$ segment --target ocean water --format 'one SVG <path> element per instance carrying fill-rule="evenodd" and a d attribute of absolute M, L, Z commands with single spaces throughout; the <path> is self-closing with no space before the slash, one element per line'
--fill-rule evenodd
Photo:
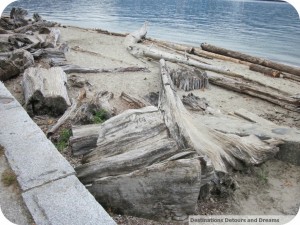
<path fill-rule="evenodd" d="M 66 25 L 72 25 L 89 28 L 98 28 L 118 32 L 130 32 L 140 27 L 144 21 L 149 21 L 149 29 L 148 36 L 150 37 L 198 46 L 204 42 L 281 62 L 293 65 L 300 66 L 300 22 L 299 17 L 295 9 L 289 4 L 285 2 L 281 2 L 252 0 L 88 0 L 21 0 L 11 4 L 5 11 L 9 11 L 13 6 L 26 8 L 32 14 L 36 11 L 46 19 L 56 21 Z"/>

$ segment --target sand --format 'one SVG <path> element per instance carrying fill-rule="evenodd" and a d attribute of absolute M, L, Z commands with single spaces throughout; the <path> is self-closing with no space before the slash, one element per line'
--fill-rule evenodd
<path fill-rule="evenodd" d="M 114 93 L 114 99 L 112 103 L 117 109 L 117 114 L 131 107 L 118 98 L 122 91 L 132 95 L 142 97 L 151 92 L 158 92 L 160 88 L 159 64 L 155 61 L 138 59 L 129 54 L 123 44 L 125 38 L 102 34 L 94 30 L 83 29 L 74 27 L 61 28 L 62 41 L 66 41 L 70 47 L 70 51 L 66 53 L 68 63 L 87 67 L 109 69 L 119 67 L 137 66 L 149 68 L 150 72 L 78 74 L 68 74 L 86 78 L 92 86 L 88 96 L 94 91 L 109 91 Z M 234 176 L 239 183 L 240 187 L 231 198 L 224 199 L 213 196 L 204 203 L 199 203 L 198 214 L 250 214 L 255 215 L 259 214 L 270 215 L 295 215 L 298 211 L 300 203 L 300 168 L 274 159 L 258 167 L 252 168 L 246 173 L 235 172 Z M 224 114 L 231 113 L 235 110 L 242 108 L 272 121 L 277 124 L 300 128 L 300 114 L 289 111 L 262 100 L 230 91 L 211 85 L 209 89 L 192 91 L 195 95 L 206 98 L 209 102 L 210 106 L 216 109 L 220 109 Z M 214 65 L 224 67 L 250 78 L 282 90 L 292 95 L 300 92 L 300 83 L 281 78 L 275 79 L 249 70 L 247 66 L 219 60 L 212 60 L 201 58 L 201 60 Z M 115 215 L 114 218 L 121 224 L 160 224 L 155 222 L 137 218 Z M 20 84 L 21 77 L 6 82 L 6 85 L 18 100 L 22 102 L 22 92 Z M 73 87 L 70 91 L 71 97 L 76 97 L 79 90 Z M 180 95 L 187 94 L 183 91 L 178 91 Z"/>

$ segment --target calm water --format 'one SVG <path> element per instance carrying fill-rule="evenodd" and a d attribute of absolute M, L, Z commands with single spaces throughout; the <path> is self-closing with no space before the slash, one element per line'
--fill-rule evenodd
<path fill-rule="evenodd" d="M 20 0 L 8 6 L 7 10 L 14 6 L 20 6 L 26 8 L 30 13 L 37 12 L 41 14 L 45 19 L 57 21 L 69 25 L 73 25 L 90 28 L 99 28 L 119 32 L 130 32 L 140 27 L 146 19 L 150 24 L 148 36 L 151 37 L 199 46 L 200 43 L 205 42 L 279 61 L 300 66 L 300 22 L 299 17 L 295 9 L 290 5 L 284 2 L 277 2 L 242 0 L 87 0 Z"/>

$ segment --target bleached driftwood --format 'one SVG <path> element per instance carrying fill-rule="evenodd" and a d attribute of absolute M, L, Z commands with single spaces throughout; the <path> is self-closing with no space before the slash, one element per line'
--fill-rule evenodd
<path fill-rule="evenodd" d="M 187 96 L 183 96 L 182 101 L 184 105 L 188 107 L 188 109 L 195 111 L 205 111 L 209 105 L 206 99 L 204 98 L 199 98 L 199 97 L 194 95 L 193 93 L 189 93 Z"/>
<path fill-rule="evenodd" d="M 222 48 L 205 43 L 202 43 L 201 46 L 202 49 L 208 51 L 238 59 L 252 63 L 271 68 L 276 70 L 285 72 L 293 74 L 300 76 L 300 68 L 287 65 L 275 62 L 265 59 L 248 55 L 243 53 Z"/>
<path fill-rule="evenodd" d="M 125 37 L 124 44 L 127 48 L 128 47 L 137 43 L 142 39 L 146 37 L 147 32 L 148 22 L 145 22 L 143 26 L 140 29 L 133 32 L 129 34 Z"/>
<path fill-rule="evenodd" d="M 72 99 L 72 104 L 58 120 L 47 132 L 47 135 L 48 137 L 54 134 L 59 128 L 59 127 L 63 125 L 67 120 L 72 119 L 72 116 L 74 116 L 74 113 L 77 107 L 77 101 L 74 99 Z"/>
<path fill-rule="evenodd" d="M 86 184 L 89 189 L 99 202 L 105 206 L 130 215 L 141 216 L 148 218 L 162 219 L 160 215 L 164 214 L 164 218 L 181 219 L 186 218 L 188 213 L 193 213 L 196 205 L 201 183 L 201 167 L 198 159 L 179 159 L 191 154 L 186 152 L 178 155 L 179 151 L 178 147 L 175 141 L 169 137 L 167 129 L 160 111 L 154 105 L 140 109 L 129 110 L 103 123 L 98 130 L 99 134 L 96 148 L 83 157 L 84 164 L 76 168 L 79 179 Z M 123 188 L 118 190 L 125 194 L 116 195 L 114 193 L 116 187 Z M 157 207 L 145 207 L 150 204 L 157 204 Z M 92 131 L 91 127 L 85 127 Z"/>
<path fill-rule="evenodd" d="M 280 77 L 281 72 L 277 70 L 275 70 L 270 68 L 255 64 L 251 64 L 249 67 L 250 70 L 262 73 L 262 74 L 267 75 L 273 77 Z"/>
<path fill-rule="evenodd" d="M 70 65 L 69 64 L 61 66 L 63 70 L 67 73 L 113 73 L 132 72 L 148 72 L 150 71 L 146 68 L 142 67 L 124 67 L 109 69 L 90 68 L 83 67 L 75 65 Z"/>
<path fill-rule="evenodd" d="M 106 177 L 96 180 L 92 185 L 87 187 L 89 190 L 103 206 L 114 209 L 121 213 L 147 218 L 159 220 L 183 220 L 187 218 L 187 215 L 195 214 L 196 205 L 199 194 L 200 184 L 200 175 L 201 168 L 198 159 L 182 159 L 178 160 L 155 164 L 145 168 L 123 175 Z"/>
<path fill-rule="evenodd" d="M 11 53 L 11 54 L 7 59 L 6 57 L 2 59 L 0 57 L 0 80 L 3 81 L 7 80 L 22 73 L 25 69 L 34 65 L 34 59 L 33 57 L 28 51 L 24 50 L 16 50 Z"/>
<path fill-rule="evenodd" d="M 300 100 L 298 99 L 294 99 L 287 94 L 282 91 L 272 88 L 265 86 L 252 84 L 250 83 L 244 82 L 244 80 L 236 79 L 225 77 L 220 76 L 216 74 L 210 74 L 209 79 L 210 82 L 215 85 L 220 86 L 226 89 L 256 97 L 272 103 L 280 106 L 286 109 L 288 109 L 292 111 L 300 112 Z"/>
<path fill-rule="evenodd" d="M 164 114 L 166 125 L 168 126 L 171 137 L 177 141 L 178 145 L 182 148 L 192 148 L 201 156 L 207 156 L 212 162 L 213 166 L 216 171 L 227 172 L 228 165 L 236 169 L 241 169 L 246 165 L 253 165 L 261 163 L 275 155 L 278 151 L 277 144 L 279 143 L 275 140 L 269 140 L 269 142 L 264 142 L 253 136 L 240 137 L 235 135 L 225 135 L 221 133 L 204 126 L 200 125 L 201 129 L 195 127 L 190 115 L 183 105 L 180 99 L 172 87 L 172 83 L 165 61 L 160 59 L 161 66 L 162 88 L 159 108 Z"/>
<path fill-rule="evenodd" d="M 124 100 L 130 104 L 134 105 L 135 107 L 142 108 L 148 106 L 152 105 L 151 104 L 142 98 L 138 97 L 135 97 L 124 92 L 122 92 L 120 97 Z"/>
<path fill-rule="evenodd" d="M 103 205 L 127 214 L 152 218 L 161 219 L 161 214 L 165 218 L 182 219 L 192 212 L 196 204 L 194 197 L 198 195 L 201 187 L 213 180 L 218 180 L 217 174 L 228 172 L 228 168 L 242 169 L 249 165 L 256 165 L 274 156 L 278 149 L 276 146 L 279 142 L 272 140 L 265 142 L 253 136 L 240 137 L 232 134 L 224 134 L 200 124 L 194 125 L 194 119 L 185 108 L 176 92 L 164 60 L 161 60 L 161 71 L 162 85 L 159 103 L 159 109 L 151 106 L 140 109 L 130 110 L 111 118 L 99 126 L 98 132 L 92 128 L 88 128 L 89 136 L 85 130 L 81 136 L 85 142 L 85 147 L 92 146 L 93 150 L 83 156 L 83 165 L 76 168 L 79 179 L 84 183 L 99 202 Z M 145 207 L 145 201 L 151 205 L 159 203 L 162 214 L 157 211 L 155 207 Z M 166 212 L 170 209 L 168 205 L 172 205 L 172 215 Z M 98 134 L 96 147 L 94 148 L 95 138 Z M 182 197 L 186 196 L 183 202 L 178 202 Z M 120 195 L 115 194 L 117 188 Z"/>
<path fill-rule="evenodd" d="M 56 47 L 58 42 L 60 39 L 60 37 L 61 33 L 59 29 L 55 28 L 51 28 L 50 32 L 46 37 L 45 41 L 42 45 L 42 47 L 47 48 L 54 48 Z"/>
<path fill-rule="evenodd" d="M 57 116 L 63 114 L 67 108 L 71 105 L 68 95 L 66 87 L 67 79 L 66 75 L 60 67 L 54 67 L 49 69 L 37 68 L 29 68 L 25 70 L 23 78 L 23 86 L 25 101 L 25 106 L 27 110 L 30 114 L 49 114 Z"/>
<path fill-rule="evenodd" d="M 106 120 L 107 119 L 114 115 L 115 115 L 116 109 L 110 105 L 109 101 L 113 98 L 113 93 L 106 91 L 101 91 L 96 93 L 95 93 L 93 97 L 88 101 L 83 102 L 80 107 L 76 110 L 73 120 L 74 124 L 89 124 L 94 123 L 95 114 L 100 111 L 103 110 L 104 115 Z"/>
<path fill-rule="evenodd" d="M 72 151 L 73 155 L 77 156 L 79 155 L 83 155 L 89 152 L 96 147 L 97 141 L 99 135 L 99 131 L 101 124 L 89 124 L 91 125 L 72 126 L 72 136 L 70 139 L 70 144 L 72 148 Z"/>
<path fill-rule="evenodd" d="M 191 70 L 184 69 L 180 70 L 171 70 L 170 73 L 171 78 L 175 86 L 185 91 L 189 91 L 194 90 L 208 88 L 209 84 L 208 77 L 206 73 L 207 72 L 202 72 L 198 70 Z"/>

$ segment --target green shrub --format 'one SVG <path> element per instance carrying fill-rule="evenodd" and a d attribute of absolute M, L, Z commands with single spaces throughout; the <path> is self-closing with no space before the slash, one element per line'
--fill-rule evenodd
<path fill-rule="evenodd" d="M 15 173 L 10 169 L 6 169 L 2 174 L 1 179 L 2 183 L 6 186 L 9 186 L 16 183 L 17 182 L 17 178 Z"/>
<path fill-rule="evenodd" d="M 98 124 L 102 123 L 106 120 L 108 119 L 108 114 L 106 110 L 102 109 L 98 111 L 95 111 L 93 114 L 93 123 Z"/>
<path fill-rule="evenodd" d="M 72 135 L 72 133 L 70 129 L 62 129 L 60 133 L 59 139 L 58 140 L 56 144 L 55 145 L 58 150 L 59 151 L 63 151 L 68 145 L 69 139 Z"/>

